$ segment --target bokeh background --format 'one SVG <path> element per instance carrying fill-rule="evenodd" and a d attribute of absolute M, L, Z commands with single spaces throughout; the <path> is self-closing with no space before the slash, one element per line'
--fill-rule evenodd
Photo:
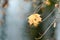
<path fill-rule="evenodd" d="M 59 4 L 60 6 L 59 0 L 0 0 L 0 40 L 60 40 L 60 31 L 59 33 L 60 29 L 60 9 Z M 42 21 L 43 22 L 39 23 L 37 27 L 33 26 L 35 25 L 30 26 L 28 22 L 28 17 L 33 14 L 35 14 L 33 13 L 37 12 L 37 14 L 41 15 Z"/>

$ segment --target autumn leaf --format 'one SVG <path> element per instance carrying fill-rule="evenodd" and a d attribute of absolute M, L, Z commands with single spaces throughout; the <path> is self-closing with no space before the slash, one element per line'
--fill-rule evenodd
<path fill-rule="evenodd" d="M 33 14 L 28 17 L 28 21 L 29 25 L 34 25 L 36 28 L 38 26 L 39 22 L 42 22 L 42 17 L 41 19 L 40 14 L 36 13 L 34 14 Z"/>
<path fill-rule="evenodd" d="M 44 4 L 48 5 L 47 6 L 51 5 L 51 2 L 48 0 L 44 1 Z"/>

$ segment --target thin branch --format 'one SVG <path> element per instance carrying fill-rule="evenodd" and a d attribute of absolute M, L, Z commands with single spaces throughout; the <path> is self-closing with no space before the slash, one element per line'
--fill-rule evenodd
<path fill-rule="evenodd" d="M 52 12 L 45 18 L 44 18 L 42 22 L 46 20 L 46 19 L 50 17 L 55 10 L 55 7 Z"/>
<path fill-rule="evenodd" d="M 37 40 L 42 38 L 47 32 L 51 27 L 55 21 L 57 19 L 54 19 L 54 20 L 50 25 L 41 36 L 42 37 L 36 38 L 35 39 Z"/>
<path fill-rule="evenodd" d="M 42 1 L 40 5 L 36 7 L 35 11 L 32 13 L 35 13 L 39 11 L 41 6 L 43 3 Z"/>

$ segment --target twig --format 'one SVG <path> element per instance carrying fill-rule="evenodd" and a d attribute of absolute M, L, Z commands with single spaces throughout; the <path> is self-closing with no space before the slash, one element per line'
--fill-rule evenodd
<path fill-rule="evenodd" d="M 46 20 L 46 19 L 50 17 L 55 10 L 55 7 L 53 10 L 47 17 L 42 20 L 42 22 Z"/>
<path fill-rule="evenodd" d="M 34 38 L 37 40 L 42 38 L 47 32 L 53 24 L 54 23 L 56 19 L 54 19 L 54 20 L 50 25 L 45 31 L 42 35 L 42 36 L 38 38 Z"/>
<path fill-rule="evenodd" d="M 42 22 L 46 20 L 46 19 L 50 17 L 55 10 L 57 8 L 54 8 L 52 12 L 45 18 L 42 20 Z M 42 4 L 38 6 L 37 7 L 33 13 L 35 13 L 39 11 Z"/>
<path fill-rule="evenodd" d="M 39 11 L 41 6 L 43 3 L 43 1 L 39 6 L 38 5 L 33 13 L 35 13 Z"/>

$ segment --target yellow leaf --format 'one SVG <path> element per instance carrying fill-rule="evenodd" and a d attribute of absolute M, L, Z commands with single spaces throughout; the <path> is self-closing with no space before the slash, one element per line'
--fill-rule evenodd
<path fill-rule="evenodd" d="M 42 17 L 41 19 L 40 14 L 36 13 L 31 15 L 28 17 L 28 22 L 31 26 L 32 24 L 37 27 L 40 21 L 41 23 L 42 21 Z"/>

